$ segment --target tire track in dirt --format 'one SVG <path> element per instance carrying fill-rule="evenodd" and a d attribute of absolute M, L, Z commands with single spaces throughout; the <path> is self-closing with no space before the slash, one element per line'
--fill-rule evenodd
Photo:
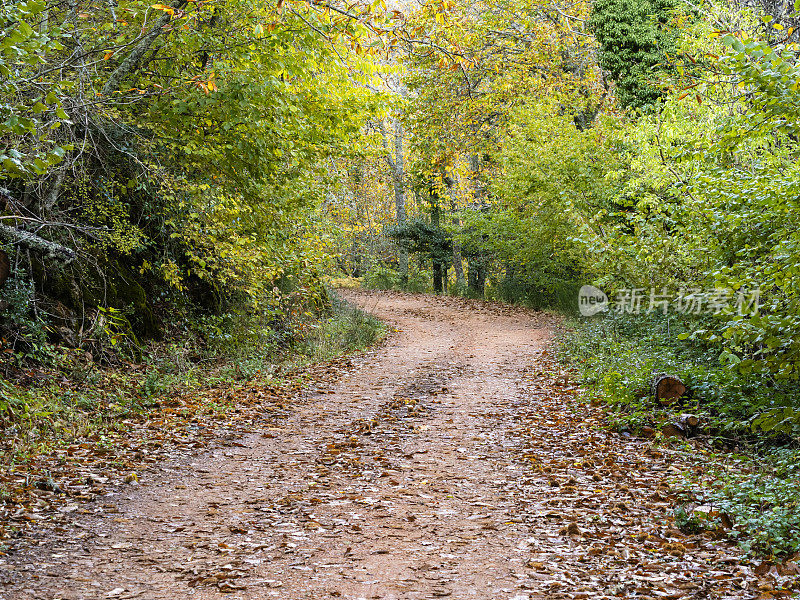
<path fill-rule="evenodd" d="M 599 429 L 601 413 L 573 399 L 576 392 L 550 364 L 546 349 L 556 320 L 540 313 L 456 299 L 389 293 L 346 292 L 347 297 L 399 328 L 385 346 L 360 358 L 355 368 L 329 389 L 317 389 L 298 399 L 290 416 L 279 426 L 242 438 L 239 444 L 168 464 L 133 493 L 115 498 L 120 513 L 102 518 L 89 516 L 36 550 L 12 556 L 7 565 L 25 574 L 21 581 L 0 590 L 0 597 L 9 599 L 192 598 L 237 598 L 462 599 L 755 597 L 753 573 L 727 544 L 700 536 L 686 537 L 670 524 L 667 476 L 685 467 L 669 449 L 654 449 L 649 442 L 621 439 Z"/>

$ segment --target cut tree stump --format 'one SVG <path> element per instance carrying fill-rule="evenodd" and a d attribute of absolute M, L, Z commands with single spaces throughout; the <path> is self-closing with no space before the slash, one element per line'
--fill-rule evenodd
<path fill-rule="evenodd" d="M 677 437 L 686 438 L 694 436 L 700 423 L 700 419 L 695 415 L 684 413 L 679 416 L 673 423 L 669 423 L 663 426 L 662 430 L 662 434 L 664 438 Z"/>
<path fill-rule="evenodd" d="M 700 420 L 698 416 L 691 414 L 684 413 L 678 418 L 678 422 L 685 427 L 690 429 L 694 429 L 698 427 L 700 423 Z"/>
<path fill-rule="evenodd" d="M 652 387 L 652 393 L 656 400 L 663 404 L 670 404 L 682 397 L 686 393 L 687 389 L 684 383 L 676 376 L 661 373 L 654 376 Z"/>

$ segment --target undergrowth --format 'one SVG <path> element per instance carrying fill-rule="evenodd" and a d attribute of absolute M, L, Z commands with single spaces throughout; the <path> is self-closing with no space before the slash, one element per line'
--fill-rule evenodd
<path fill-rule="evenodd" d="M 381 266 L 376 266 L 365 274 L 362 280 L 363 285 L 366 289 L 383 290 L 401 290 L 414 293 L 432 292 L 431 276 L 428 270 L 414 269 L 410 268 L 404 282 L 400 272 L 390 268 Z"/>
<path fill-rule="evenodd" d="M 604 403 L 608 409 L 608 425 L 614 430 L 635 434 L 656 432 L 682 412 L 690 412 L 701 417 L 702 435 L 710 451 L 696 458 L 704 463 L 701 475 L 686 475 L 675 483 L 686 505 L 676 508 L 676 518 L 688 532 L 697 528 L 719 528 L 721 517 L 731 527 L 722 527 L 748 552 L 771 557 L 786 557 L 800 550 L 800 405 L 794 382 L 781 381 L 764 374 L 741 374 L 728 354 L 685 338 L 697 325 L 695 321 L 657 314 L 629 315 L 607 315 L 568 323 L 559 343 L 560 359 L 571 368 L 589 401 Z M 664 406 L 654 400 L 651 390 L 653 376 L 665 372 L 683 379 L 690 392 L 676 404 Z M 711 506 L 717 519 L 696 516 L 692 511 L 697 504 Z"/>
<path fill-rule="evenodd" d="M 319 360 L 325 360 L 349 351 L 363 349 L 377 342 L 385 333 L 385 327 L 381 321 L 372 315 L 345 302 L 336 295 L 331 295 L 331 302 L 332 306 L 330 316 L 315 323 L 302 341 L 298 348 L 303 355 Z"/>
<path fill-rule="evenodd" d="M 747 552 L 772 558 L 789 557 L 800 551 L 800 452 L 795 448 L 767 447 L 744 455 L 718 454 L 712 453 L 703 459 L 703 473 L 681 478 L 676 483 L 677 489 L 688 505 L 699 504 L 710 508 L 712 519 L 701 518 L 685 510 L 679 523 L 683 528 L 722 529 Z"/>

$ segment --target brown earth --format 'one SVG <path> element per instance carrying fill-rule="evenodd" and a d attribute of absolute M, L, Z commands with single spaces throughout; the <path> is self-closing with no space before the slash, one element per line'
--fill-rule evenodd
<path fill-rule="evenodd" d="M 399 329 L 385 345 L 356 359 L 354 367 L 333 386 L 304 391 L 280 425 L 243 436 L 235 445 L 177 458 L 145 473 L 140 484 L 104 497 L 111 514 L 80 514 L 38 544 L 0 559 L 0 598 L 287 599 L 512 599 L 555 598 L 751 598 L 773 589 L 774 581 L 759 577 L 730 544 L 709 533 L 687 537 L 673 525 L 668 478 L 693 467 L 676 450 L 609 433 L 601 427 L 602 412 L 577 400 L 577 390 L 551 362 L 547 349 L 558 320 L 544 314 L 490 304 L 417 295 L 349 291 L 345 295 Z"/>

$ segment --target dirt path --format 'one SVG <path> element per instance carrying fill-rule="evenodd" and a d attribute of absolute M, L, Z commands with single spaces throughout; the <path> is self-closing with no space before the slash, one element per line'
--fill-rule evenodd
<path fill-rule="evenodd" d="M 670 524 L 665 477 L 683 468 L 666 449 L 654 449 L 649 442 L 624 439 L 598 429 L 598 412 L 573 400 L 575 392 L 550 370 L 545 348 L 552 334 L 550 318 L 521 310 L 422 296 L 349 292 L 349 297 L 400 329 L 385 346 L 358 360 L 355 368 L 331 389 L 315 390 L 300 398 L 283 426 L 243 438 L 240 445 L 191 457 L 148 474 L 134 491 L 111 498 L 120 512 L 105 517 L 83 516 L 42 547 L 7 558 L 0 567 L 16 571 L 0 598 L 291 599 L 500 599 L 632 597 L 641 598 L 713 598 L 756 597 L 754 574 L 727 545 L 702 536 L 687 538 Z"/>

